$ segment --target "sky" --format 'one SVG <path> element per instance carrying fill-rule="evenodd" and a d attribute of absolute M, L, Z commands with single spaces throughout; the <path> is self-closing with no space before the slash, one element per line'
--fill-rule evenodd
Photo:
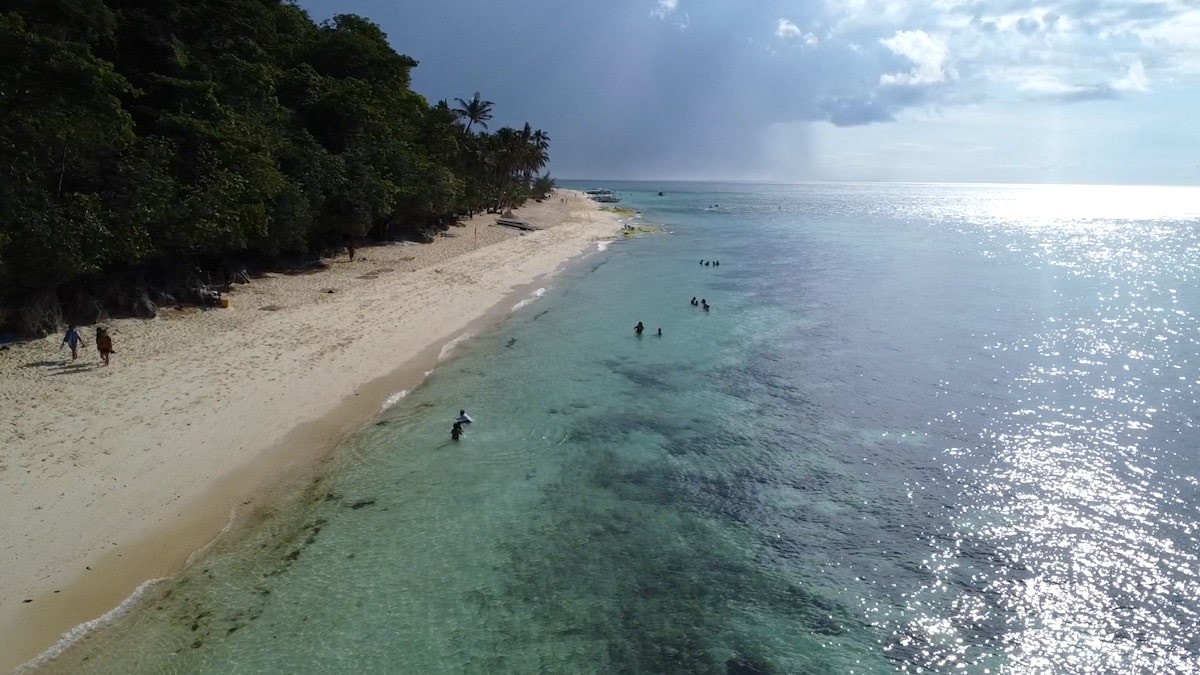
<path fill-rule="evenodd" d="M 528 123 L 550 134 L 550 174 L 559 179 L 706 180 L 786 182 L 825 181 L 914 181 L 1200 185 L 1200 0 L 907 0 L 298 0 L 315 22 L 346 12 L 366 17 L 386 31 L 394 49 L 417 60 L 412 87 L 430 101 L 468 99 L 476 92 L 494 104 L 489 130 Z"/>

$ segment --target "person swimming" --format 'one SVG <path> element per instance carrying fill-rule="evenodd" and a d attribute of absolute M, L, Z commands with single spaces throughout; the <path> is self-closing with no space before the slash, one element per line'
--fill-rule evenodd
<path fill-rule="evenodd" d="M 457 421 L 452 425 L 451 436 L 452 440 L 458 441 L 465 432 L 462 426 L 462 422 Z"/>
<path fill-rule="evenodd" d="M 660 337 L 663 335 L 661 327 L 657 329 L 657 331 L 656 336 Z"/>
<path fill-rule="evenodd" d="M 644 329 L 644 324 L 640 320 L 635 327 L 635 334 L 639 336 L 643 333 Z"/>
<path fill-rule="evenodd" d="M 693 297 L 690 301 L 691 306 L 696 306 L 699 304 L 696 297 L 694 295 Z"/>
<path fill-rule="evenodd" d="M 702 299 L 701 302 L 702 309 L 706 312 L 710 310 L 710 307 L 707 302 L 706 299 Z"/>
<path fill-rule="evenodd" d="M 456 419 L 456 423 L 470 423 L 474 420 L 462 409 L 460 409 L 459 415 Z"/>

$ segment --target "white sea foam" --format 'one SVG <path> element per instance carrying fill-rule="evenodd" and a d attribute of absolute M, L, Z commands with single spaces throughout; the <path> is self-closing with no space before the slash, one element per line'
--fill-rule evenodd
<path fill-rule="evenodd" d="M 546 289 L 543 287 L 534 291 L 530 297 L 519 302 L 514 305 L 511 312 L 516 312 L 544 296 Z"/>
<path fill-rule="evenodd" d="M 463 342 L 470 338 L 471 334 L 464 334 L 448 342 L 442 349 L 439 354 L 438 360 L 440 361 L 446 358 Z"/>
<path fill-rule="evenodd" d="M 30 673 L 45 665 L 65 652 L 71 645 L 80 640 L 93 631 L 118 620 L 131 611 L 136 605 L 156 584 L 168 580 L 167 576 L 145 581 L 136 588 L 134 592 L 123 601 L 120 605 L 97 618 L 80 624 L 65 632 L 57 643 L 37 657 L 21 665 L 14 671 L 14 675 L 25 673 Z"/>
<path fill-rule="evenodd" d="M 398 403 L 404 398 L 405 398 L 410 391 L 406 389 L 403 389 L 390 395 L 381 406 L 380 412 L 383 412 L 389 409 Z"/>
<path fill-rule="evenodd" d="M 606 251 L 608 247 L 612 244 L 614 240 L 603 240 L 596 243 L 598 253 L 599 252 Z"/>
<path fill-rule="evenodd" d="M 160 577 L 142 582 L 137 588 L 116 607 L 97 618 L 80 624 L 63 633 L 58 642 L 37 657 L 21 665 L 14 671 L 14 675 L 35 671 L 62 654 L 73 644 L 94 631 L 118 620 L 130 612 L 145 595 L 157 584 L 168 581 L 171 577 Z M 237 509 L 230 509 L 229 516 L 219 532 L 204 545 L 190 554 L 185 561 L 185 567 L 190 566 L 195 559 L 209 550 L 219 538 L 231 529 L 236 519 Z"/>

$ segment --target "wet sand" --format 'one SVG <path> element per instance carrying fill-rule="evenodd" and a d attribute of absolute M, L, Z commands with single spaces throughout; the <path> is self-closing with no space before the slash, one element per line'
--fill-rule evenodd
<path fill-rule="evenodd" d="M 267 275 L 229 293 L 229 309 L 161 309 L 158 319 L 107 321 L 116 349 L 110 367 L 103 366 L 93 345 L 94 326 L 80 327 L 88 344 L 74 363 L 58 335 L 14 346 L 0 353 L 0 488 L 7 497 L 0 524 L 0 672 L 6 672 L 56 644 L 63 633 L 116 607 L 144 581 L 174 574 L 236 515 L 270 499 L 270 489 L 305 478 L 341 437 L 377 413 L 395 391 L 416 386 L 450 340 L 496 321 L 537 281 L 573 257 L 619 235 L 622 221 L 579 193 L 563 190 L 540 204 L 532 202 L 514 215 L 541 229 L 525 232 L 496 224 L 496 215 L 479 215 L 429 244 L 372 246 L 325 261 L 324 269 Z"/>

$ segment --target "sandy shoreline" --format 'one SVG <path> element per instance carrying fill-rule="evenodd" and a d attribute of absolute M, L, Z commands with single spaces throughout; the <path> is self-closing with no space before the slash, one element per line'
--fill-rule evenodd
<path fill-rule="evenodd" d="M 234 510 L 251 507 L 267 488 L 309 471 L 337 440 L 377 413 L 396 388 L 416 385 L 448 340 L 500 317 L 492 308 L 514 302 L 513 291 L 554 271 L 566 260 L 619 233 L 621 222 L 579 192 L 562 191 L 544 202 L 523 207 L 516 216 L 545 229 L 526 233 L 495 225 L 495 216 L 478 216 L 430 244 L 361 248 L 355 261 L 333 258 L 325 271 L 293 275 L 274 274 L 234 289 L 231 308 L 207 311 L 164 309 L 155 320 L 117 320 L 108 323 L 117 350 L 110 367 L 103 367 L 92 343 L 94 328 L 82 328 L 88 346 L 73 365 L 58 335 L 0 351 L 0 490 L 6 497 L 0 525 L 0 668 L 4 673 L 51 647 L 64 632 L 115 607 L 145 580 L 173 574 L 226 524 Z"/>

